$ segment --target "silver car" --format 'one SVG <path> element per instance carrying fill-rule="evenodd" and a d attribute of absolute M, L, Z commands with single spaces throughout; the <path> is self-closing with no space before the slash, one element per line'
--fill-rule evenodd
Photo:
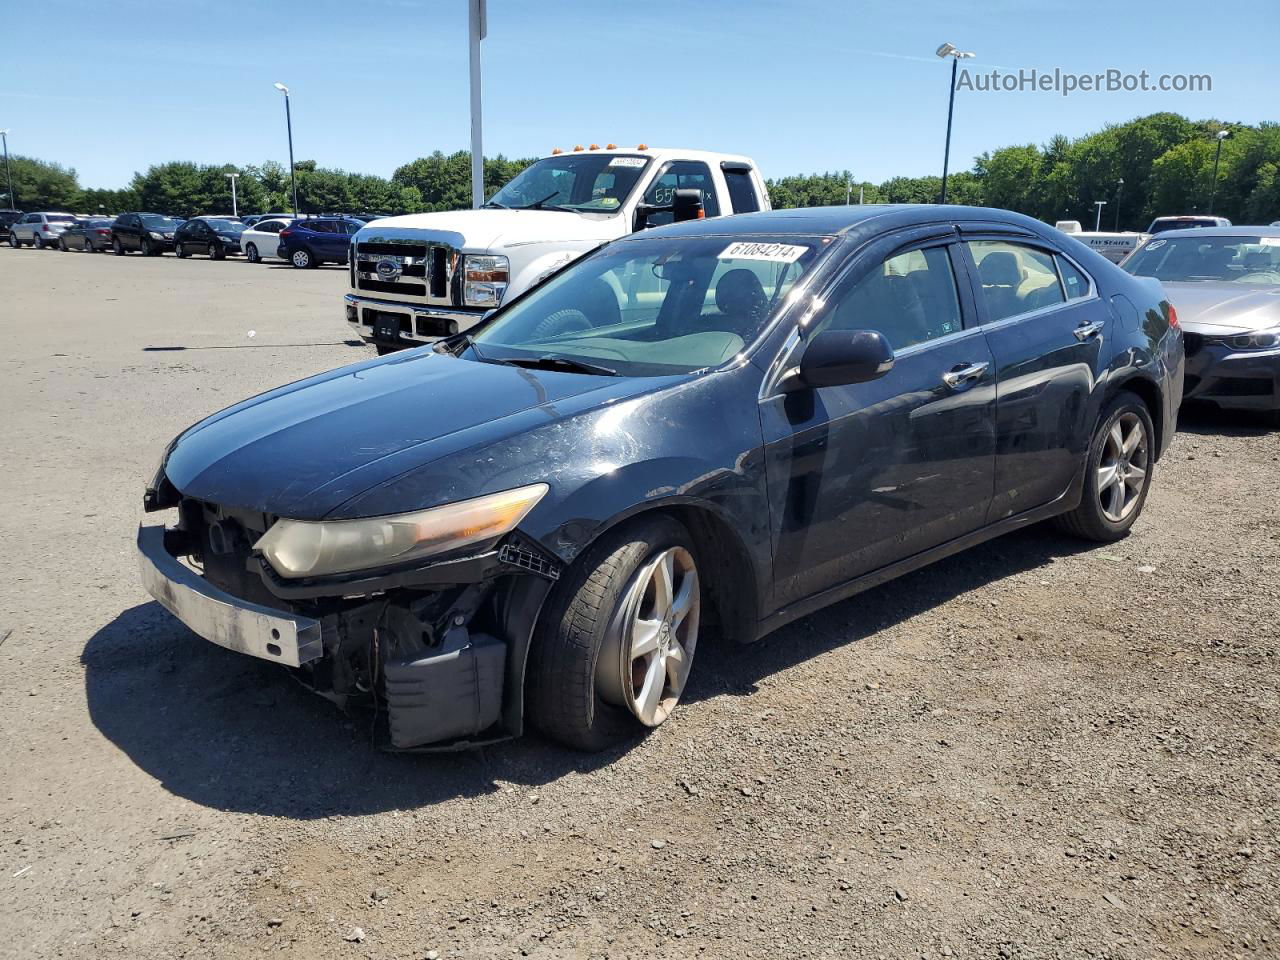
<path fill-rule="evenodd" d="M 1161 279 L 1184 331 L 1186 355 L 1184 401 L 1206 401 L 1221 408 L 1259 411 L 1280 428 L 1280 228 L 1232 226 L 1184 230 L 1153 237 L 1120 264 L 1128 273 Z"/>
<path fill-rule="evenodd" d="M 60 212 L 39 212 L 26 214 L 9 226 L 8 241 L 12 247 L 17 248 L 24 244 L 30 244 L 40 249 L 50 246 L 56 247 L 63 231 L 78 222 L 73 214 Z"/>

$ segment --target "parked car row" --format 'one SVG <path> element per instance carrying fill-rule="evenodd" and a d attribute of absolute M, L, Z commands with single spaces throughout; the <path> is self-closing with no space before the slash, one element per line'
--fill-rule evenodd
<path fill-rule="evenodd" d="M 352 236 L 368 221 L 348 215 L 300 217 L 290 214 L 264 214 L 247 217 L 202 214 L 185 220 L 147 212 L 129 212 L 113 218 L 83 217 L 61 212 L 20 213 L 7 227 L 8 241 L 14 248 L 29 244 L 39 249 L 56 245 L 60 250 L 111 251 L 120 256 L 135 252 L 154 257 L 170 251 L 182 258 L 200 254 L 216 260 L 241 254 L 253 264 L 274 257 L 304 269 L 327 263 L 346 264 Z"/>

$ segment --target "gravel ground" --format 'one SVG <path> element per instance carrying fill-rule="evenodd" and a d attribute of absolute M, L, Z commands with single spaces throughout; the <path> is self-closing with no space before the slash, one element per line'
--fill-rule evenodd
<path fill-rule="evenodd" d="M 191 422 L 253 392 L 366 356 L 339 318 L 344 271 L 11 250 L 0 250 L 2 451 L 0 642 L 0 957 L 248 957 L 279 950 L 310 958 L 583 957 L 1259 957 L 1280 955 L 1277 662 L 1280 639 L 1280 435 L 1238 418 L 1204 414 L 1186 420 L 1133 535 L 1113 547 L 1089 547 L 1038 528 L 998 540 L 801 621 L 750 648 L 703 644 L 686 703 L 672 723 L 622 751 L 578 756 L 535 738 L 456 757 L 388 756 L 370 748 L 369 733 L 272 667 L 199 641 L 148 599 L 137 583 L 131 545 L 143 487 L 165 442 Z"/>

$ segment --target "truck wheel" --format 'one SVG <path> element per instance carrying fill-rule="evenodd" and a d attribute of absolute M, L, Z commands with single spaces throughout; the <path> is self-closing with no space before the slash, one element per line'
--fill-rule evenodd
<path fill-rule="evenodd" d="M 253 263 L 258 263 L 262 260 L 255 243 L 250 242 L 245 249 L 245 255 L 248 262 Z"/>
<path fill-rule="evenodd" d="M 693 545 L 686 529 L 670 517 L 654 516 L 630 522 L 592 545 L 554 587 L 536 627 L 527 669 L 527 700 L 530 719 L 544 734 L 580 750 L 598 751 L 668 719 L 684 691 L 698 637 L 701 592 Z"/>
<path fill-rule="evenodd" d="M 291 255 L 291 263 L 295 268 L 306 269 L 316 266 L 315 260 L 309 250 L 304 248 L 296 251 Z"/>
<path fill-rule="evenodd" d="M 1100 542 L 1113 542 L 1126 536 L 1142 511 L 1150 487 L 1155 458 L 1153 425 L 1147 406 L 1139 396 L 1123 390 L 1110 403 L 1103 412 L 1089 448 L 1081 503 L 1072 511 L 1056 518 L 1058 526 L 1072 535 Z"/>
<path fill-rule="evenodd" d="M 398 351 L 398 348 L 386 345 L 379 344 L 375 344 L 375 349 L 378 356 L 384 356 Z"/>

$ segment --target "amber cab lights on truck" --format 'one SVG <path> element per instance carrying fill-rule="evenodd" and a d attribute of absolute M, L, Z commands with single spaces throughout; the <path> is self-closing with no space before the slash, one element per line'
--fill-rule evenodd
<path fill-rule="evenodd" d="M 530 165 L 477 209 L 399 216 L 370 222 L 354 236 L 345 306 L 346 320 L 358 335 L 384 352 L 434 341 L 469 329 L 491 311 L 602 244 L 639 230 L 685 220 L 771 209 L 766 187 L 752 159 L 744 156 L 692 150 L 592 144 L 556 151 Z"/>

